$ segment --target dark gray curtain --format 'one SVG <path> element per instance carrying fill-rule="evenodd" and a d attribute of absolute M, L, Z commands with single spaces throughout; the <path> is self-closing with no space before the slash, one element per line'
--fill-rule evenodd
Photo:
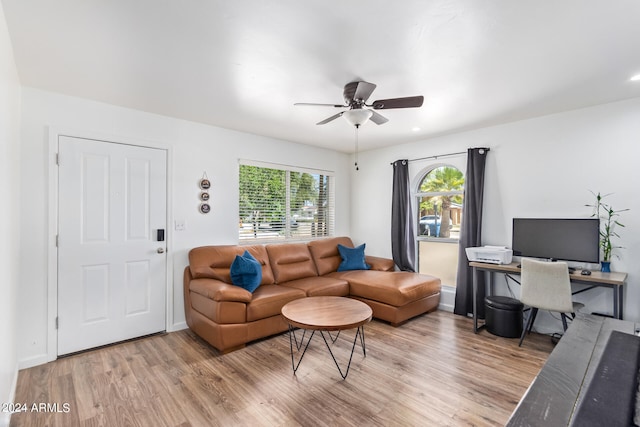
<path fill-rule="evenodd" d="M 485 166 L 488 148 L 473 148 L 468 150 L 467 168 L 465 178 L 465 187 L 459 249 L 459 255 L 454 313 L 466 316 L 473 311 L 473 273 L 466 256 L 465 248 L 481 246 L 481 233 Z M 478 316 L 484 319 L 485 279 L 483 274 L 478 276 L 478 289 L 477 298 Z"/>
<path fill-rule="evenodd" d="M 398 268 L 403 271 L 415 272 L 415 233 L 414 220 L 411 205 L 410 183 L 408 171 L 408 160 L 398 160 L 393 163 L 393 183 L 391 229 L 391 233 L 392 253 L 393 259 Z"/>

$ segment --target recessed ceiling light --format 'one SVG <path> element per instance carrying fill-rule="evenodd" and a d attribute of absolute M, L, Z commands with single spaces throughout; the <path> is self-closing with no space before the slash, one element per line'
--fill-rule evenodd
<path fill-rule="evenodd" d="M 633 76 L 630 78 L 630 81 L 640 81 L 640 74 L 637 74 Z"/>
<path fill-rule="evenodd" d="M 413 127 L 412 130 L 413 132 L 417 132 L 421 130 L 421 128 L 419 127 Z"/>

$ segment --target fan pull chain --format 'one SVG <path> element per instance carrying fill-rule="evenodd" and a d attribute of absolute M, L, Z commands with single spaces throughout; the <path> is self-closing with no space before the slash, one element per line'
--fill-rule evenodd
<path fill-rule="evenodd" d="M 358 133 L 359 125 L 356 124 L 355 127 L 355 164 L 354 164 L 356 171 L 359 171 L 358 160 Z"/>

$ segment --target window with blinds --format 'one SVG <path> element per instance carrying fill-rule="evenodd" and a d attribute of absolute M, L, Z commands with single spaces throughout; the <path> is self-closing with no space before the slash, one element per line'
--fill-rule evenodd
<path fill-rule="evenodd" d="M 257 240 L 264 241 L 293 240 L 306 240 L 318 237 L 332 236 L 334 227 L 334 187 L 333 176 L 329 172 L 300 169 L 292 167 L 242 161 L 239 167 L 239 239 L 243 241 Z"/>

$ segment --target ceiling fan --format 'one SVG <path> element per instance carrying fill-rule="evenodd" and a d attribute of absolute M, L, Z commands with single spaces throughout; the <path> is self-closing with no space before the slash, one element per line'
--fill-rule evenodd
<path fill-rule="evenodd" d="M 368 120 L 380 125 L 386 123 L 388 119 L 374 110 L 422 107 L 424 96 L 416 96 L 399 98 L 383 99 L 374 101 L 370 104 L 365 103 L 377 86 L 375 84 L 362 81 L 356 81 L 345 84 L 343 94 L 345 104 L 298 103 L 293 104 L 299 106 L 325 106 L 337 108 L 346 108 L 346 110 L 329 117 L 317 123 L 317 125 L 322 125 L 330 122 L 342 116 L 351 124 L 357 128 Z"/>

